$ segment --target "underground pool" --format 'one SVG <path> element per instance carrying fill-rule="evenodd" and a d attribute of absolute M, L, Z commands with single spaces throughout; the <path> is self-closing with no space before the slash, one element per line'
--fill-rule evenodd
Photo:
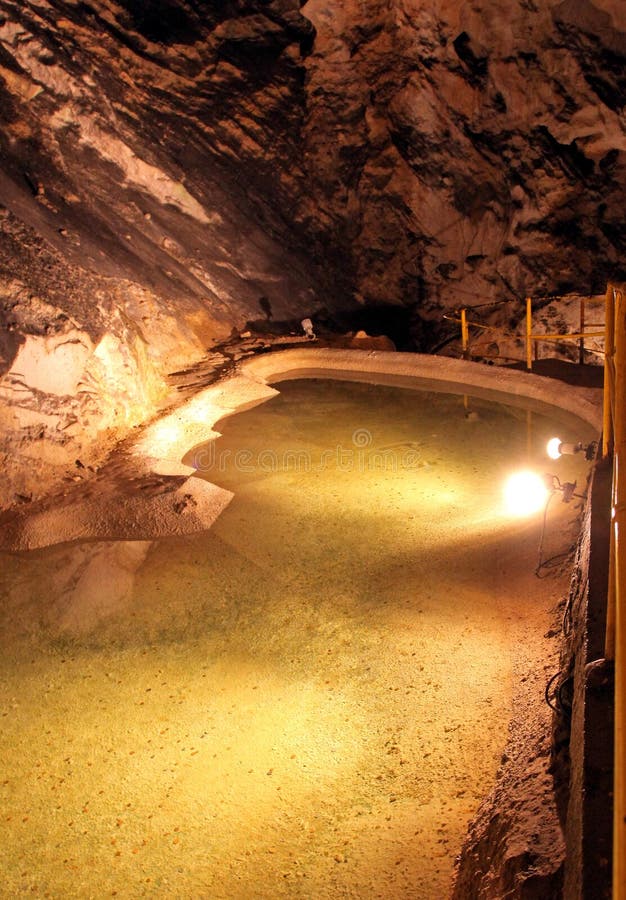
<path fill-rule="evenodd" d="M 552 498 L 547 512 L 519 520 L 503 509 L 502 484 L 519 466 L 554 472 L 584 495 L 588 463 L 580 455 L 553 461 L 544 452 L 555 426 L 548 413 L 472 397 L 370 384 L 309 379 L 285 382 L 272 400 L 219 423 L 220 439 L 190 449 L 185 459 L 202 477 L 233 492 L 234 498 L 208 532 L 153 541 L 82 542 L 2 557 L 2 611 L 0 756 L 3 835 L 0 864 L 6 896 L 238 898 L 442 898 L 449 896 L 453 866 L 469 822 L 493 784 L 515 709 L 536 700 L 555 664 L 556 647 L 545 639 L 569 580 L 566 560 L 579 528 L 580 498 Z M 592 440 L 590 425 L 571 419 L 558 423 L 563 441 Z"/>

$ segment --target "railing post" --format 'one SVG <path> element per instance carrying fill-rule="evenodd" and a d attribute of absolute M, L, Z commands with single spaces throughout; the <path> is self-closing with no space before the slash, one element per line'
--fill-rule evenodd
<path fill-rule="evenodd" d="M 532 302 L 530 297 L 526 297 L 526 363 L 528 372 L 532 370 Z"/>
<path fill-rule="evenodd" d="M 582 336 L 579 340 L 579 364 L 584 366 L 584 359 L 585 341 L 584 337 L 585 319 L 585 299 L 580 297 L 580 323 L 579 332 Z"/>
<path fill-rule="evenodd" d="M 462 342 L 462 354 L 464 359 L 469 359 L 469 331 L 467 321 L 467 312 L 465 307 L 461 307 L 461 320 Z"/>
<path fill-rule="evenodd" d="M 615 315 L 614 288 L 610 283 L 607 288 L 605 300 L 605 345 L 604 368 L 603 415 L 603 458 L 607 457 L 612 450 L 613 440 L 613 420 L 612 409 L 614 394 L 614 367 L 615 345 Z"/>
<path fill-rule="evenodd" d="M 615 318 L 614 445 L 613 527 L 615 543 L 615 722 L 614 755 L 614 819 L 613 842 L 613 900 L 625 900 L 626 896 L 626 661 L 626 612 L 624 605 L 626 598 L 626 476 L 626 413 L 624 401 L 626 394 L 626 305 L 622 290 L 615 290 Z"/>
<path fill-rule="evenodd" d="M 615 379 L 615 314 L 614 287 L 608 284 L 605 300 L 605 346 L 603 408 L 602 452 L 603 458 L 607 458 L 613 451 L 614 435 Z M 604 655 L 606 660 L 615 661 L 616 623 L 616 584 L 615 561 L 615 530 L 612 524 L 610 531 L 608 568 L 607 607 L 605 631 L 605 644 Z M 613 461 L 613 492 L 616 482 L 615 461 Z M 612 494 L 612 505 L 616 501 Z"/>

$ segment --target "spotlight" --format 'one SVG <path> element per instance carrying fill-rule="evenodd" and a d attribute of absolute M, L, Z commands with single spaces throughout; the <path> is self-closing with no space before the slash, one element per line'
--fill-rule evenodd
<path fill-rule="evenodd" d="M 561 485 L 560 489 L 563 493 L 563 502 L 567 503 L 570 502 L 575 495 L 576 482 L 572 483 L 566 482 Z"/>
<path fill-rule="evenodd" d="M 510 476 L 505 485 L 504 491 L 506 507 L 510 514 L 518 516 L 531 515 L 541 509 L 545 504 L 548 498 L 550 489 L 539 475 L 530 471 L 522 471 Z"/>
<path fill-rule="evenodd" d="M 312 321 L 310 318 L 306 318 L 301 321 L 301 326 L 308 340 L 315 340 L 316 338 Z"/>
<path fill-rule="evenodd" d="M 582 442 L 574 443 L 563 442 L 557 437 L 553 437 L 548 441 L 546 449 L 549 457 L 555 460 L 559 458 L 563 455 L 574 455 L 580 452 L 584 452 L 586 461 L 592 461 L 596 454 L 597 446 L 597 442 L 593 441 L 586 446 Z"/>
<path fill-rule="evenodd" d="M 562 492 L 563 496 L 562 501 L 568 504 L 575 496 L 584 500 L 584 495 L 575 493 L 577 482 L 561 482 L 557 475 L 547 474 L 544 477 L 544 484 L 547 492 L 552 493 L 558 491 Z"/>
<path fill-rule="evenodd" d="M 563 446 L 561 441 L 559 437 L 554 437 L 549 440 L 546 447 L 548 456 L 554 460 L 558 459 L 561 455 L 561 447 Z"/>

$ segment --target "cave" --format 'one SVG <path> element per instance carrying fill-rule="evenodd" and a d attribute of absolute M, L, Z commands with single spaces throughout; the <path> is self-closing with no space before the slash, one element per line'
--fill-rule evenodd
<path fill-rule="evenodd" d="M 9 895 L 248 897 L 596 898 L 621 895 L 619 852 L 612 860 L 613 672 L 605 644 L 612 501 L 609 422 L 618 437 L 624 400 L 610 375 L 605 311 L 622 302 L 626 238 L 626 12 L 619 0 L 468 0 L 464 2 L 276 0 L 0 0 L 0 508 L 2 699 L 3 878 Z M 518 452 L 541 469 L 550 418 L 573 451 L 554 464 L 543 509 L 523 521 L 489 520 L 506 462 Z M 474 670 L 484 624 L 483 675 L 494 683 L 463 720 L 451 679 L 462 672 L 422 674 L 416 634 L 427 621 L 432 638 Z M 451 579 L 436 610 L 410 546 Z M 356 565 L 340 584 L 342 532 Z M 399 652 L 376 657 L 371 647 L 396 640 Z M 320 469 L 315 453 L 333 450 L 333 467 Z M 433 514 L 418 526 L 409 499 Z M 251 664 L 252 645 L 264 660 L 263 679 Z M 212 795 L 192 772 L 211 771 Z M 482 572 L 492 589 L 475 587 L 470 571 Z M 217 472 L 202 469 L 218 452 L 225 463 Z M 477 621 L 456 617 L 473 602 Z M 425 744 L 426 720 L 441 743 Z M 196 717 L 216 702 L 208 725 Z M 437 781 L 448 768 L 445 802 Z"/>

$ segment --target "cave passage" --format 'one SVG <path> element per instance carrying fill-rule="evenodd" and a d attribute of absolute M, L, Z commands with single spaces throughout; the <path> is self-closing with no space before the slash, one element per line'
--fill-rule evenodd
<path fill-rule="evenodd" d="M 501 483 L 520 462 L 545 469 L 544 442 L 554 431 L 547 416 L 472 398 L 347 382 L 293 381 L 266 404 L 221 422 L 222 438 L 189 453 L 206 478 L 236 492 L 231 504 L 207 533 L 143 544 L 77 544 L 3 558 L 0 751 L 3 831 L 0 858 L 4 889 L 11 897 L 33 891 L 59 896 L 161 896 L 235 898 L 317 897 L 443 898 L 449 895 L 452 870 L 468 823 L 493 782 L 514 708 L 520 701 L 518 682 L 537 676 L 538 703 L 547 660 L 544 639 L 552 610 L 567 584 L 567 573 L 534 578 L 542 514 L 525 521 L 509 519 L 501 509 Z M 545 555 L 563 552 L 576 534 L 577 509 L 554 502 L 547 517 Z M 559 476 L 584 483 L 586 462 L 573 458 L 559 460 Z M 562 440 L 590 439 L 589 428 L 572 421 L 560 430 Z"/>

